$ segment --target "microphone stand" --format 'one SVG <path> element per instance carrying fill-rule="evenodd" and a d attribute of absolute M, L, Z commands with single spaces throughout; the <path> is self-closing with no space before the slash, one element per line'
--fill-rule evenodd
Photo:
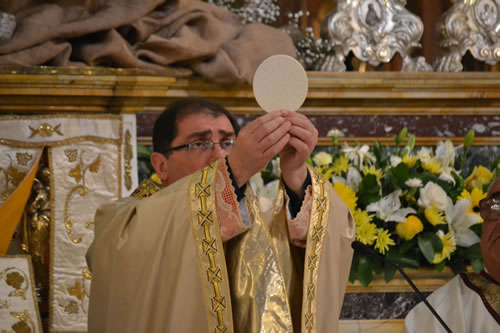
<path fill-rule="evenodd" d="M 451 329 L 448 327 L 444 321 L 430 304 L 425 297 L 416 286 L 399 265 L 385 257 L 381 257 L 376 253 L 368 246 L 358 241 L 354 241 L 351 246 L 355 250 L 357 250 L 371 256 L 390 264 L 394 266 L 404 278 L 410 285 L 419 297 L 445 329 L 447 332 L 452 333 Z"/>

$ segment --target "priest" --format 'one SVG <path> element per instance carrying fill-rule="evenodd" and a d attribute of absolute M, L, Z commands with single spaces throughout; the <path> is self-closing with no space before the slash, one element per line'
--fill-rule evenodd
<path fill-rule="evenodd" d="M 485 270 L 479 274 L 475 273 L 461 273 L 430 295 L 427 299 L 440 316 L 453 332 L 500 332 L 500 177 L 497 177 L 490 187 L 486 198 L 482 199 L 479 204 L 480 215 L 484 219 L 480 243 L 485 266 Z M 405 332 L 445 332 L 444 328 L 423 303 L 419 303 L 415 308 L 410 311 L 405 320 Z"/>
<path fill-rule="evenodd" d="M 275 111 L 257 118 L 239 131 L 237 123 L 221 105 L 202 99 L 188 98 L 172 103 L 158 119 L 154 125 L 152 164 L 162 182 L 162 190 L 143 183 L 132 197 L 100 206 L 95 217 L 95 239 L 87 254 L 87 260 L 93 275 L 89 309 L 89 332 L 336 332 L 352 256 L 351 243 L 356 233 L 352 215 L 328 181 L 306 163 L 317 142 L 318 132 L 305 115 L 285 110 Z M 261 213 L 256 197 L 248 183 L 250 178 L 264 168 L 276 154 L 280 155 L 281 183 L 272 213 L 265 219 Z"/>

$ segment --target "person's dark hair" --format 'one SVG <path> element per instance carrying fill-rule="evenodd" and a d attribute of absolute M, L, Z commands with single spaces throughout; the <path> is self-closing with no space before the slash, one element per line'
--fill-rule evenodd
<path fill-rule="evenodd" d="M 171 147 L 172 142 L 178 134 L 177 124 L 183 119 L 189 115 L 207 113 L 215 117 L 224 116 L 228 118 L 232 125 L 236 135 L 238 134 L 240 128 L 236 121 L 224 107 L 215 102 L 200 98 L 189 97 L 174 102 L 169 105 L 157 119 L 154 124 L 153 133 L 153 151 L 161 153 L 167 157 L 171 154 L 168 151 Z"/>

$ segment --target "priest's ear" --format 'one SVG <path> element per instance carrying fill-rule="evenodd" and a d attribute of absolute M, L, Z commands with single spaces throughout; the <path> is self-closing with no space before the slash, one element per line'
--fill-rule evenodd
<path fill-rule="evenodd" d="M 167 181 L 168 177 L 168 162 L 166 157 L 162 154 L 157 152 L 153 152 L 151 155 L 151 163 L 156 172 L 157 175 L 161 180 L 164 185 Z"/>

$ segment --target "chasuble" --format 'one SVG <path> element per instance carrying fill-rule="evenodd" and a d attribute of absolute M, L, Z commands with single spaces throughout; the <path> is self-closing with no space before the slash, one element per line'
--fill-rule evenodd
<path fill-rule="evenodd" d="M 255 196 L 248 185 L 245 194 L 245 199 L 237 202 L 224 158 L 143 199 L 129 198 L 102 206 L 95 215 L 95 239 L 86 256 L 93 275 L 89 312 L 89 332 L 323 332 L 338 332 L 338 322 L 352 258 L 351 244 L 356 234 L 351 212 L 334 191 L 329 182 L 313 169 L 308 169 L 312 180 L 306 248 L 300 248 L 291 244 L 286 219 L 286 195 L 281 187 L 270 220 L 263 218 Z M 222 236 L 228 233 L 234 217 L 240 225 L 245 218 L 252 223 L 247 230 L 228 239 Z"/>

